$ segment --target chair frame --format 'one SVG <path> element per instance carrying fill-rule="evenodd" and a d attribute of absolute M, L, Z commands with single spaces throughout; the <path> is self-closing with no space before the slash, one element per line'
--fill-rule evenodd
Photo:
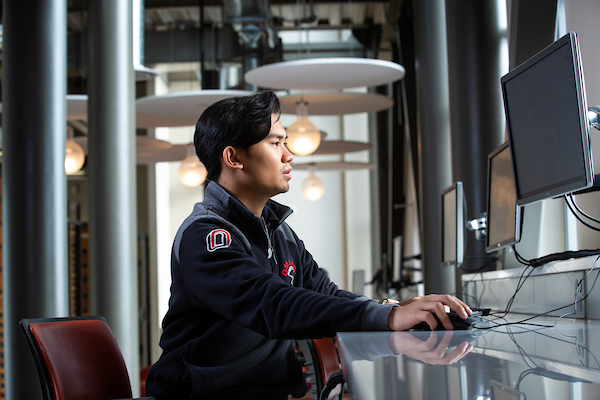
<path fill-rule="evenodd" d="M 342 386 L 338 399 L 342 399 L 344 391 L 344 377 L 339 365 L 339 358 L 335 344 L 334 338 L 327 337 L 319 339 L 307 339 L 297 340 L 305 360 L 310 375 L 315 378 L 315 394 L 318 400 L 327 400 L 330 394 L 338 385 Z"/>

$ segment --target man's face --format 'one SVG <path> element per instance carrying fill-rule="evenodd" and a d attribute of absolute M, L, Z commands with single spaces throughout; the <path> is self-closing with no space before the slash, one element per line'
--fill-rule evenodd
<path fill-rule="evenodd" d="M 269 198 L 277 194 L 289 191 L 289 182 L 292 168 L 290 164 L 293 159 L 293 156 L 285 145 L 287 134 L 276 114 L 272 114 L 272 126 L 268 136 L 261 141 L 251 146 L 246 152 L 246 156 L 244 162 L 244 170 L 247 181 L 247 187 L 256 194 L 266 196 Z"/>

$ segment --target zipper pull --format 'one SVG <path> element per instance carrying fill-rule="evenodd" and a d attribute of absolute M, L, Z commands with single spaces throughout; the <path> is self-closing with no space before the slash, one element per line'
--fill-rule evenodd
<path fill-rule="evenodd" d="M 273 256 L 273 252 L 274 252 L 272 247 L 270 237 L 266 223 L 266 222 L 262 216 L 260 218 L 263 225 L 264 230 L 267 240 L 268 244 L 267 251 L 267 259 L 271 259 Z"/>

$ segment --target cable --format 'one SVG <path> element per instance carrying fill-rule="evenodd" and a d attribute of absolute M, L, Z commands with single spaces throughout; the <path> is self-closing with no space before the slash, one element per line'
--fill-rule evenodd
<path fill-rule="evenodd" d="M 462 288 L 462 295 L 466 297 L 467 296 L 473 298 L 475 301 L 474 305 L 479 308 L 481 298 L 486 289 L 485 284 L 485 282 L 483 278 L 483 274 L 480 270 L 479 274 L 481 275 L 481 283 L 483 287 L 480 294 L 479 298 L 473 295 L 468 294 L 467 291 L 467 285 L 474 282 L 476 277 L 476 275 L 470 280 L 463 283 Z"/>
<path fill-rule="evenodd" d="M 479 294 L 479 298 L 477 301 L 477 306 L 479 307 L 480 303 L 481 305 L 481 300 L 486 289 L 485 281 L 483 278 L 483 272 L 480 272 L 481 278 L 482 289 L 480 295 Z"/>
<path fill-rule="evenodd" d="M 524 284 L 527 279 L 531 274 L 534 270 L 534 267 L 530 270 L 526 277 L 525 275 L 526 271 L 530 268 L 530 266 L 526 266 L 528 267 L 524 268 L 519 279 L 515 292 L 508 302 L 504 312 L 502 315 L 503 316 L 507 315 L 511 308 L 515 298 L 517 294 Z"/>
<path fill-rule="evenodd" d="M 572 193 L 568 193 L 570 194 L 565 195 L 565 201 L 567 201 L 567 197 L 568 195 L 568 199 L 572 202 L 572 204 L 579 213 L 588 219 L 592 221 L 600 224 L 600 219 L 598 219 L 588 214 L 579 207 L 575 201 L 575 199 Z"/>
<path fill-rule="evenodd" d="M 573 312 L 564 314 L 559 317 L 555 322 L 555 326 L 559 320 L 568 315 L 576 314 L 577 310 L 576 311 L 577 304 L 583 302 L 587 298 L 594 288 L 597 282 L 600 275 L 600 269 L 598 272 L 592 286 L 586 295 L 579 300 L 577 300 L 577 293 L 579 292 L 580 288 L 585 280 L 594 269 L 596 264 L 600 258 L 600 255 L 594 263 L 591 268 L 584 276 L 579 282 L 576 288 L 575 297 L 575 301 L 573 305 L 574 309 Z"/>
<path fill-rule="evenodd" d="M 527 260 L 520 255 L 516 249 L 515 244 L 511 244 L 513 245 L 511 247 L 513 251 L 518 262 L 524 265 L 525 265 L 529 266 L 530 264 L 529 260 Z"/>
<path fill-rule="evenodd" d="M 564 198 L 567 205 L 571 212 L 576 218 L 578 221 L 587 227 L 595 231 L 600 231 L 600 228 L 594 226 L 583 220 L 579 214 L 574 210 L 572 204 L 567 200 L 567 196 L 565 194 Z M 591 217 L 581 211 L 583 214 L 591 219 L 593 219 L 593 217 Z"/>
<path fill-rule="evenodd" d="M 560 307 L 514 322 L 509 322 L 501 324 L 497 324 L 489 329 L 502 326 L 517 325 L 524 325 L 540 327 L 542 328 L 555 327 L 562 318 L 567 315 L 571 315 L 573 313 L 568 313 L 557 318 L 553 325 L 527 323 L 527 321 L 564 309 L 568 307 L 575 306 L 585 300 L 592 292 L 597 282 L 600 275 L 600 270 L 599 270 L 592 286 L 586 295 L 580 299 L 575 301 L 575 304 L 570 304 Z M 522 286 L 522 285 L 533 270 L 525 277 L 525 280 L 519 282 L 518 287 L 514 294 L 511 298 L 504 313 L 497 318 L 502 318 L 507 314 L 518 291 Z M 589 270 L 576 287 L 576 291 L 578 291 L 580 287 L 590 273 L 594 270 L 597 263 L 600 259 L 600 255 L 594 262 L 591 269 Z M 521 276 L 522 279 L 526 268 Z M 485 328 L 476 328 L 479 329 L 487 329 Z"/>
<path fill-rule="evenodd" d="M 517 348 L 522 358 L 526 365 L 530 368 L 538 368 L 538 366 L 528 353 L 518 344 L 516 339 L 509 327 L 507 330 L 510 338 L 513 342 Z M 531 367 L 527 360 L 528 358 L 534 366 L 535 367 Z M 517 383 L 517 388 L 519 387 Z"/>
<path fill-rule="evenodd" d="M 558 253 L 554 253 L 541 257 L 533 259 L 528 260 L 522 257 L 517 251 L 514 244 L 512 248 L 518 261 L 523 265 L 530 266 L 535 268 L 551 262 L 557 261 L 561 261 L 571 259 L 581 258 L 600 254 L 600 249 L 586 250 L 570 251 L 566 251 Z"/>

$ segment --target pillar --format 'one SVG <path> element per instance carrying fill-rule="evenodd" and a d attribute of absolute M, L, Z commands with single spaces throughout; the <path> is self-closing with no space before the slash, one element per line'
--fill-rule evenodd
<path fill-rule="evenodd" d="M 451 185 L 450 136 L 448 84 L 448 61 L 446 49 L 446 37 L 445 2 L 441 0 L 418 0 L 414 2 L 415 30 L 415 66 L 418 116 L 417 121 L 419 159 L 421 239 L 422 267 L 424 271 L 425 293 L 454 293 L 454 270 L 450 267 L 442 267 L 441 205 L 441 192 Z"/>
<path fill-rule="evenodd" d="M 501 77 L 508 71 L 508 60 L 506 2 L 502 0 L 479 1 L 475 0 L 448 0 L 446 4 L 447 24 L 449 87 L 450 107 L 451 146 L 453 181 L 462 181 L 467 205 L 467 220 L 482 216 L 486 210 L 487 188 L 487 155 L 504 142 L 505 120 L 500 81 Z M 485 251 L 485 241 L 476 239 L 474 232 L 467 231 L 464 270 L 477 270 L 490 261 L 489 256 Z M 456 291 L 461 292 L 460 273 L 457 273 Z M 495 269 L 495 264 L 491 263 L 489 269 Z"/>
<path fill-rule="evenodd" d="M 89 220 L 90 267 L 91 312 L 105 317 L 117 339 L 126 362 L 135 396 L 139 386 L 139 348 L 137 238 L 135 146 L 134 107 L 134 80 L 132 41 L 132 0 L 88 1 L 89 78 L 88 83 L 89 102 L 88 107 L 89 133 L 88 146 L 90 215 Z"/>
<path fill-rule="evenodd" d="M 41 399 L 41 390 L 34 362 L 18 323 L 21 318 L 52 317 L 68 316 L 67 206 L 66 179 L 64 165 L 66 134 L 66 0 L 39 0 L 23 2 L 4 0 L 3 5 L 2 116 L 3 144 L 2 177 L 2 228 L 4 319 L 4 338 L 6 399 Z"/>

